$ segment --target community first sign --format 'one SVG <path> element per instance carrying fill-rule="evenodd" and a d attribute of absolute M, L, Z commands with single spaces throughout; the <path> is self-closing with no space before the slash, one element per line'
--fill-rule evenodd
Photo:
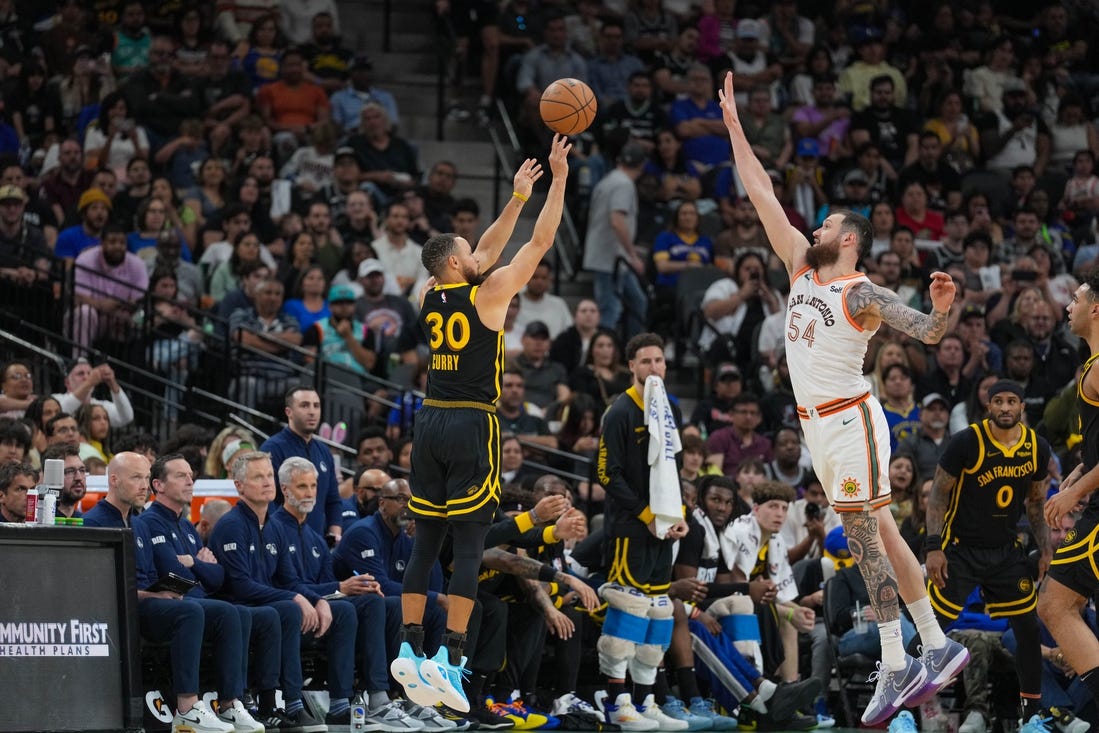
<path fill-rule="evenodd" d="M 63 622 L 41 621 L 0 622 L 0 658 L 30 657 L 110 657 L 110 636 L 108 623 L 96 620 L 71 619 Z"/>

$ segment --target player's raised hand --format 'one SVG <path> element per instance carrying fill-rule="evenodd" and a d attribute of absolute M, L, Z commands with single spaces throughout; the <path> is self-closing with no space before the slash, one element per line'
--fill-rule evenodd
<path fill-rule="evenodd" d="M 743 134 L 735 99 L 733 88 L 733 74 L 730 70 L 724 79 L 723 88 L 718 91 L 720 106 L 722 110 L 724 123 L 731 132 L 736 132 Z"/>
<path fill-rule="evenodd" d="M 554 177 L 563 180 L 568 176 L 568 156 L 572 146 L 568 141 L 567 136 L 555 134 L 551 148 L 549 158 L 550 167 Z"/>
<path fill-rule="evenodd" d="M 935 272 L 931 274 L 931 281 L 929 290 L 934 310 L 940 312 L 947 312 L 954 301 L 956 293 L 956 287 L 952 278 L 947 274 L 943 272 Z"/>
<path fill-rule="evenodd" d="M 525 197 L 529 197 L 533 189 L 534 183 L 542 177 L 544 171 L 536 159 L 530 158 L 525 160 L 516 173 L 513 180 L 513 191 L 520 194 Z"/>

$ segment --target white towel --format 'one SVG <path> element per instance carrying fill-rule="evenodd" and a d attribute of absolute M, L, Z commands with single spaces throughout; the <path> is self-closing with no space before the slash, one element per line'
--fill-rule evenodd
<path fill-rule="evenodd" d="M 683 519 L 683 513 L 679 474 L 675 456 L 682 450 L 680 438 L 674 414 L 668 401 L 663 381 L 654 374 L 646 379 L 643 397 L 645 408 L 645 424 L 649 433 L 648 461 L 650 468 L 649 493 L 650 497 L 649 506 L 655 517 L 656 536 L 663 538 L 673 524 Z"/>

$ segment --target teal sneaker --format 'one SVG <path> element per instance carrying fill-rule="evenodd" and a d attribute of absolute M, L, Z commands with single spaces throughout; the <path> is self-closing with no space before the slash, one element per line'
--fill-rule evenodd
<path fill-rule="evenodd" d="M 914 718 L 910 711 L 905 710 L 900 712 L 890 723 L 888 729 L 888 733 L 918 733 L 918 729 Z"/>
<path fill-rule="evenodd" d="M 721 731 L 736 730 L 738 726 L 737 718 L 722 715 L 716 712 L 713 701 L 699 697 L 695 697 L 691 699 L 688 710 L 692 715 L 709 718 L 711 723 L 710 730 Z"/>
<path fill-rule="evenodd" d="M 1019 733 L 1052 733 L 1052 729 L 1048 725 L 1052 720 L 1052 718 L 1043 718 L 1038 715 L 1032 715 L 1030 719 L 1019 728 Z"/>
<path fill-rule="evenodd" d="M 441 703 L 461 713 L 469 713 L 470 707 L 463 685 L 463 679 L 469 675 L 466 665 L 467 657 L 462 657 L 461 664 L 457 666 L 450 664 L 448 651 L 445 646 L 441 646 L 433 658 L 422 661 L 419 668 L 419 673 L 423 680 L 433 687 L 436 697 L 430 706 Z"/>
<path fill-rule="evenodd" d="M 664 714 L 671 718 L 684 721 L 688 724 L 687 731 L 698 731 L 711 730 L 713 725 L 712 720 L 708 717 L 695 715 L 690 712 L 681 700 L 673 697 L 669 696 L 661 707 Z"/>
<path fill-rule="evenodd" d="M 402 642 L 398 655 L 390 665 L 390 670 L 393 677 L 404 689 L 406 697 L 413 702 L 424 707 L 433 707 L 441 701 L 441 692 L 435 689 L 430 681 L 423 677 L 420 670 L 421 664 L 427 661 L 425 657 L 416 655 L 411 646 L 408 642 Z"/>

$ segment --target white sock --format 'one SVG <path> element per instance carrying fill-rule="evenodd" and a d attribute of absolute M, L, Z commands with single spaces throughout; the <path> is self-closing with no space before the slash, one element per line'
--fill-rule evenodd
<path fill-rule="evenodd" d="M 762 698 L 762 694 L 758 691 L 751 701 L 744 703 L 742 700 L 742 705 L 746 704 L 747 707 L 763 715 L 767 714 L 768 710 L 766 702 Z"/>
<path fill-rule="evenodd" d="M 946 638 L 936 618 L 927 596 L 923 596 L 917 601 L 906 604 L 908 609 L 911 614 L 923 645 L 925 649 L 941 649 L 946 643 Z"/>
<path fill-rule="evenodd" d="M 760 683 L 758 690 L 759 697 L 765 702 L 770 700 L 777 688 L 777 684 L 772 681 L 765 679 L 763 679 Z"/>
<path fill-rule="evenodd" d="M 905 666 L 905 654 L 901 630 L 900 619 L 896 620 L 878 623 L 882 650 L 882 663 L 891 670 L 896 671 L 902 670 Z"/>

